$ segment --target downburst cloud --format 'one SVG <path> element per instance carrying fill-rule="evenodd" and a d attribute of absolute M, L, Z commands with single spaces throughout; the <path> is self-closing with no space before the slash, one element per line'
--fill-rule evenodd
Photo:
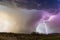
<path fill-rule="evenodd" d="M 59 26 L 60 22 L 59 24 L 60 21 L 57 19 L 59 19 L 58 14 L 59 10 L 57 4 L 56 6 L 57 2 L 56 0 L 55 1 L 53 0 L 48 0 L 44 1 L 42 0 L 38 1 L 40 0 L 33 1 L 35 0 L 29 0 L 31 1 L 27 0 L 23 1 L 25 0 L 19 1 L 20 0 L 11 1 L 13 0 L 9 1 L 4 0 L 0 2 L 0 28 L 1 28 L 0 32 L 7 32 L 20 33 L 30 33 L 35 32 L 48 34 L 49 33 L 59 33 L 57 32 L 59 29 L 60 24 Z M 57 11 L 56 12 L 56 10 L 57 10 Z M 58 23 L 58 21 L 59 21 L 59 22 Z M 2 26 L 3 25 L 5 26 Z"/>

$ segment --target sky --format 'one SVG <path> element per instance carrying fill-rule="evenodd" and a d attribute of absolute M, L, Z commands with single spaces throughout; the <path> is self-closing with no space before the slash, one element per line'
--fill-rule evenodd
<path fill-rule="evenodd" d="M 33 2 L 32 1 L 28 1 L 27 2 L 25 1 L 25 2 L 24 1 L 20 1 L 18 0 L 18 1 L 12 2 L 12 4 L 10 4 L 9 2 L 6 2 L 4 1 L 4 2 L 0 2 L 0 32 L 12 32 L 12 33 L 28 33 L 28 34 L 33 32 L 44 33 L 44 34 L 49 34 L 49 33 L 60 33 L 59 29 L 60 30 L 60 18 L 59 17 L 60 16 L 59 6 L 55 4 L 59 4 L 59 3 L 57 3 L 56 1 L 49 0 L 48 2 L 47 0 L 44 1 L 35 0 L 35 1 L 33 0 Z M 52 5 L 51 5 L 51 2 L 52 2 Z M 41 5 L 39 3 L 41 3 Z M 42 9 L 40 9 L 42 7 Z M 29 2 L 29 5 L 28 5 Z M 38 7 L 41 6 L 41 7 Z M 45 4 L 45 3 L 47 3 Z M 35 6 L 37 6 L 35 7 Z M 19 2 L 18 1 L 19 1 Z M 16 2 L 16 3 L 15 2 Z M 20 3 L 21 2 L 21 3 Z M 36 4 L 35 3 L 36 3 Z M 37 5 L 38 5 L 38 6 Z"/>
<path fill-rule="evenodd" d="M 34 21 L 34 18 L 35 20 L 38 20 L 38 15 L 39 13 L 38 13 L 38 10 L 28 10 L 28 9 L 22 9 L 22 8 L 11 8 L 12 7 L 4 6 L 4 5 L 0 5 L 0 17 L 2 17 L 0 18 L 1 22 L 3 22 L 1 25 L 1 26 L 0 26 L 2 30 L 0 30 L 0 32 L 14 32 L 14 33 L 31 33 L 32 31 L 35 31 L 35 27 L 33 27 L 33 22 L 36 22 Z M 38 14 L 36 14 L 37 12 Z M 7 21 L 5 22 L 5 20 Z M 2 26 L 3 24 L 4 26 Z M 9 22 L 7 23 L 7 22 Z M 2 19 L 1 19 L 2 18 Z M 4 22 L 3 21 L 4 21 Z M 5 25 L 6 24 L 6 25 Z"/>

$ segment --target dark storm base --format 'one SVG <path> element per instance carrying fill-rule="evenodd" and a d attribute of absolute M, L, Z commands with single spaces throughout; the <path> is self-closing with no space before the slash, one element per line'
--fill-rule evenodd
<path fill-rule="evenodd" d="M 41 34 L 34 33 L 30 34 L 21 34 L 9 33 L 0 33 L 0 40 L 60 40 L 60 34 L 55 34 L 57 33 L 53 34 L 47 34 L 49 35 Z"/>

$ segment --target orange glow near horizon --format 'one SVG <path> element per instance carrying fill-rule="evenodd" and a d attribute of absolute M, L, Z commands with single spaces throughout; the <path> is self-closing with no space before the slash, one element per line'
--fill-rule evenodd
<path fill-rule="evenodd" d="M 10 16 L 6 13 L 5 12 L 0 12 L 0 32 L 10 32 L 10 31 L 12 32 L 13 31 L 13 26 L 15 25 L 15 21 L 14 21 L 14 18 Z M 11 28 L 12 27 L 12 28 Z M 11 31 L 12 30 L 12 31 Z"/>

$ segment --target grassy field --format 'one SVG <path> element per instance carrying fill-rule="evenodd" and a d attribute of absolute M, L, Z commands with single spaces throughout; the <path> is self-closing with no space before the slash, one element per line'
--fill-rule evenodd
<path fill-rule="evenodd" d="M 51 34 L 47 34 L 49 35 L 43 34 L 39 34 L 35 33 L 29 34 L 22 34 L 10 33 L 0 33 L 0 40 L 60 40 L 60 34 L 55 34 L 57 33 Z"/>

